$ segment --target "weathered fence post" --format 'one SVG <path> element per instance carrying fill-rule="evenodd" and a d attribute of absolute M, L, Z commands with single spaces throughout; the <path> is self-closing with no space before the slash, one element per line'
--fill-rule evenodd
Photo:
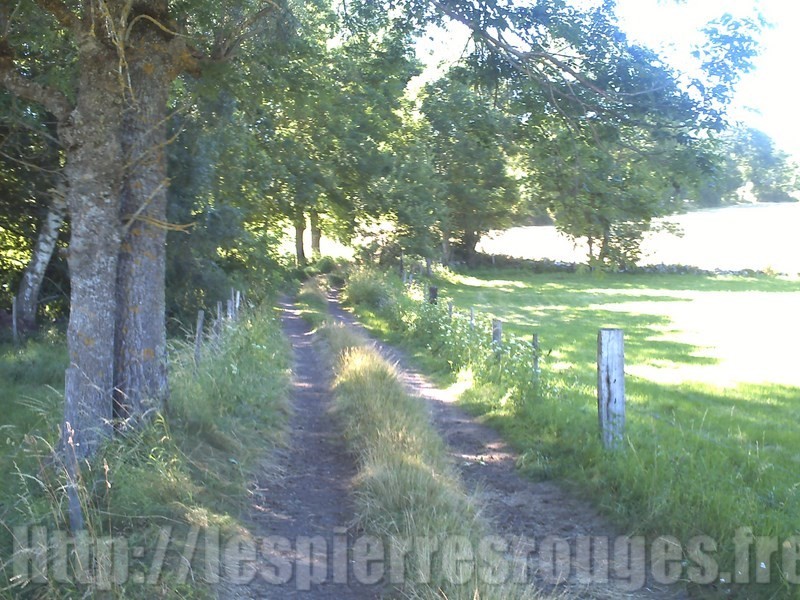
<path fill-rule="evenodd" d="M 429 286 L 429 303 L 433 304 L 437 304 L 438 300 L 438 287 L 436 286 Z"/>
<path fill-rule="evenodd" d="M 601 329 L 598 334 L 598 351 L 597 358 L 598 380 L 598 412 L 600 428 L 603 444 L 606 448 L 611 449 L 619 447 L 624 433 L 625 421 L 624 353 L 623 331 L 619 329 Z"/>
<path fill-rule="evenodd" d="M 194 351 L 194 359 L 196 368 L 199 366 L 201 358 L 201 353 L 203 338 L 204 318 L 205 314 L 203 309 L 198 311 L 196 329 Z"/>
<path fill-rule="evenodd" d="M 502 342 L 502 321 L 499 319 L 492 319 L 492 343 L 499 346 Z"/>
<path fill-rule="evenodd" d="M 540 354 L 539 335 L 538 333 L 534 333 L 532 337 L 533 364 L 533 370 L 534 378 L 538 378 L 540 373 L 539 358 Z"/>
<path fill-rule="evenodd" d="M 233 300 L 231 299 L 227 299 L 227 317 L 229 321 L 233 321 L 234 319 L 234 307 Z"/>
<path fill-rule="evenodd" d="M 448 301 L 448 315 L 450 320 L 452 320 L 453 316 L 454 306 L 452 301 Z"/>
<path fill-rule="evenodd" d="M 215 338 L 219 338 L 222 332 L 222 327 L 223 313 L 222 302 L 218 300 L 217 305 L 217 315 L 216 320 L 214 324 L 214 332 Z"/>
<path fill-rule="evenodd" d="M 242 302 L 242 295 L 241 291 L 237 290 L 236 292 L 235 305 L 235 309 L 237 316 L 240 311 Z"/>
<path fill-rule="evenodd" d="M 15 347 L 19 345 L 18 315 L 17 306 L 17 301 L 16 297 L 12 297 L 12 333 L 13 343 Z"/>
<path fill-rule="evenodd" d="M 474 307 L 470 307 L 470 328 L 474 330 L 475 325 L 474 314 Z"/>

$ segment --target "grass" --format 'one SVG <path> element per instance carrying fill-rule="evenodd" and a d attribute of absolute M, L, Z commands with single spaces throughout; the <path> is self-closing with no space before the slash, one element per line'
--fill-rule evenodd
<path fill-rule="evenodd" d="M 15 583 L 11 561 L 0 564 L 6 586 L 0 590 L 0 598 L 57 598 L 87 595 L 133 598 L 213 598 L 218 592 L 204 569 L 205 546 L 244 531 L 248 513 L 248 486 L 255 472 L 268 467 L 264 463 L 272 448 L 281 444 L 288 415 L 288 353 L 276 319 L 265 310 L 245 316 L 205 348 L 200 365 L 195 368 L 192 346 L 176 341 L 171 356 L 171 395 L 168 409 L 142 430 L 121 435 L 106 445 L 92 465 L 83 467 L 79 489 L 89 538 L 95 545 L 109 539 L 124 540 L 129 567 L 104 585 L 100 578 L 82 585 L 72 571 L 65 581 L 52 572 L 50 582 Z M 18 351 L 5 347 L 0 355 L 0 375 L 5 397 L 2 450 L 0 464 L 5 483 L 0 494 L 0 519 L 5 529 L 0 535 L 0 556 L 11 557 L 14 526 L 42 526 L 50 533 L 49 543 L 57 543 L 56 532 L 68 532 L 65 504 L 64 477 L 53 452 L 62 410 L 63 371 L 66 360 L 62 341 L 34 340 Z M 184 554 L 193 534 L 198 540 L 195 556 Z M 164 569 L 152 569 L 162 557 Z"/>
<path fill-rule="evenodd" d="M 434 430 L 423 402 L 405 392 L 392 367 L 352 331 L 328 321 L 320 330 L 335 358 L 335 415 L 340 420 L 350 450 L 356 456 L 358 468 L 356 500 L 358 525 L 365 533 L 383 541 L 386 556 L 401 558 L 390 562 L 390 581 L 404 598 L 421 599 L 507 600 L 540 597 L 528 586 L 515 586 L 501 582 L 487 583 L 473 564 L 464 567 L 464 560 L 451 560 L 467 546 L 475 550 L 487 532 L 486 525 L 478 516 L 479 508 L 466 492 L 438 434 Z"/>
<path fill-rule="evenodd" d="M 798 588 L 786 580 L 781 550 L 761 560 L 749 557 L 749 579 L 768 578 L 770 583 L 746 585 L 744 573 L 733 587 L 723 574 L 734 571 L 735 534 L 741 527 L 751 527 L 756 535 L 774 539 L 780 548 L 800 531 L 800 485 L 796 470 L 800 454 L 800 389 L 790 382 L 798 376 L 789 353 L 798 321 L 780 308 L 797 305 L 799 283 L 775 278 L 712 277 L 689 275 L 652 275 L 532 274 L 517 270 L 485 270 L 462 275 L 443 273 L 436 280 L 444 303 L 451 298 L 461 321 L 471 306 L 480 314 L 503 318 L 506 337 L 518 336 L 527 341 L 537 331 L 543 351 L 541 378 L 533 384 L 513 380 L 520 374 L 495 376 L 487 372 L 505 368 L 489 359 L 472 366 L 477 383 L 461 400 L 471 411 L 486 416 L 521 453 L 520 468 L 534 478 L 560 478 L 595 500 L 604 512 L 634 533 L 672 535 L 684 541 L 706 534 L 718 543 L 714 556 L 719 576 L 715 590 L 740 598 L 798 598 Z M 604 452 L 597 433 L 595 352 L 597 329 L 612 326 L 625 329 L 628 409 L 625 451 L 617 453 Z M 436 327 L 427 328 L 435 334 L 406 340 L 405 345 L 424 357 L 423 368 L 441 373 L 450 366 L 445 359 L 448 340 L 436 339 Z M 368 307 L 360 312 L 378 334 L 402 335 L 397 316 L 390 311 Z M 755 317 L 773 322 L 772 339 L 756 345 L 748 336 L 765 336 L 744 326 Z M 698 595 L 713 593 L 709 587 L 694 587 Z M 762 362 L 770 369 L 759 374 Z"/>
<path fill-rule="evenodd" d="M 320 277 L 312 277 L 302 283 L 296 297 L 296 301 L 300 311 L 300 316 L 309 323 L 312 327 L 316 328 L 323 324 L 327 317 L 327 295 L 323 288 L 323 282 Z"/>

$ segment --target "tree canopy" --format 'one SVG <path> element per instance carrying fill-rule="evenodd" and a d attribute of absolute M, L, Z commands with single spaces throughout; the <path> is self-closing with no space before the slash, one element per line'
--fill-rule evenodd
<path fill-rule="evenodd" d="M 67 335 L 71 363 L 66 376 L 64 447 L 78 458 L 90 457 L 115 429 L 132 426 L 164 407 L 167 395 L 166 316 L 186 319 L 194 309 L 215 303 L 234 281 L 255 291 L 277 277 L 283 263 L 276 246 L 287 224 L 296 230 L 296 262 L 306 260 L 302 234 L 310 219 L 316 252 L 321 227 L 343 240 L 376 223 L 390 231 L 383 243 L 430 258 L 472 258 L 481 235 L 534 211 L 548 211 L 565 233 L 592 240 L 596 260 L 621 264 L 635 258 L 636 242 L 655 217 L 674 211 L 700 191 L 727 197 L 740 177 L 750 180 L 760 199 L 786 199 L 795 182 L 786 160 L 753 131 L 724 143 L 724 109 L 741 74 L 752 67 L 758 23 L 722 17 L 708 25 L 705 44 L 696 49 L 704 74 L 691 77 L 674 71 L 649 49 L 630 43 L 615 21 L 614 2 L 426 0 L 315 2 L 240 0 L 226 4 L 161 0 L 20 0 L 0 6 L 0 189 L 0 243 L 4 302 L 13 294 L 26 263 L 50 259 L 33 247 L 54 248 L 59 221 L 44 217 L 54 211 L 52 189 L 67 207 L 69 275 L 57 275 L 70 295 Z M 450 20 L 469 27 L 473 40 L 463 60 L 413 98 L 407 85 L 422 69 L 414 57 L 414 40 L 430 24 Z M 733 146 L 741 160 L 732 165 L 725 154 Z"/>

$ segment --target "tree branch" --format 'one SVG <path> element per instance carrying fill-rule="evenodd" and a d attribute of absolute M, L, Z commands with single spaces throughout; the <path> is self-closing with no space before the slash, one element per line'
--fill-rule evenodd
<path fill-rule="evenodd" d="M 241 19 L 230 34 L 220 39 L 218 43 L 213 50 L 211 58 L 215 60 L 227 60 L 233 57 L 235 52 L 247 38 L 253 35 L 253 31 L 255 24 L 261 21 L 271 14 L 279 11 L 282 7 L 273 0 L 264 0 L 263 6 L 258 10 Z"/>
<path fill-rule="evenodd" d="M 59 123 L 66 123 L 73 107 L 65 95 L 58 91 L 25 78 L 17 72 L 13 59 L 9 55 L 2 52 L 3 48 L 0 48 L 0 83 L 10 92 L 19 98 L 38 103 L 55 116 Z"/>
<path fill-rule="evenodd" d="M 567 74 L 588 89 L 607 99 L 611 99 L 611 94 L 602 88 L 552 53 L 541 51 L 524 52 L 514 47 L 503 39 L 502 35 L 493 36 L 483 27 L 448 7 L 439 0 L 433 0 L 432 4 L 445 15 L 469 28 L 475 36 L 487 43 L 493 49 L 504 54 L 511 59 L 511 64 L 522 71 L 528 73 L 527 64 L 535 58 L 548 62 L 561 71 L 562 79 L 567 80 Z"/>

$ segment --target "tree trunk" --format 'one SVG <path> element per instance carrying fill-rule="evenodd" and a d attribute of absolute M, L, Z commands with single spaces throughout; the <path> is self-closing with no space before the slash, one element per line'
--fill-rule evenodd
<path fill-rule="evenodd" d="M 67 201 L 71 219 L 71 234 L 68 259 L 71 281 L 70 318 L 67 333 L 67 341 L 70 364 L 66 372 L 63 440 L 68 457 L 83 458 L 91 456 L 112 432 L 112 392 L 114 381 L 115 294 L 120 236 L 120 198 L 122 153 L 118 130 L 122 114 L 122 90 L 118 75 L 119 59 L 117 53 L 87 36 L 86 43 L 82 45 L 79 60 L 80 74 L 76 108 L 60 132 L 67 151 L 65 171 L 69 186 Z"/>
<path fill-rule="evenodd" d="M 295 235 L 296 265 L 299 267 L 306 266 L 307 261 L 304 249 L 304 235 L 306 224 L 305 215 L 301 214 L 295 217 L 294 221 Z"/>
<path fill-rule="evenodd" d="M 126 55 L 129 85 L 121 127 L 121 141 L 127 166 L 122 191 L 122 218 L 126 229 L 119 256 L 116 302 L 115 386 L 114 407 L 116 417 L 134 422 L 163 407 L 168 394 L 165 313 L 166 225 L 167 186 L 165 145 L 168 95 L 172 78 L 172 58 L 168 44 L 151 23 L 143 21 L 131 31 L 130 48 Z"/>
<path fill-rule="evenodd" d="M 598 258 L 601 263 L 607 263 L 609 259 L 610 253 L 610 238 L 611 234 L 609 225 L 604 225 L 603 232 L 603 236 Z"/>
<path fill-rule="evenodd" d="M 452 248 L 449 235 L 449 232 L 444 232 L 442 240 L 442 265 L 450 266 L 452 259 Z"/>
<path fill-rule="evenodd" d="M 36 317 L 39 295 L 45 272 L 54 252 L 60 230 L 65 218 L 66 208 L 66 186 L 61 185 L 58 189 L 53 190 L 51 203 L 44 221 L 39 231 L 31 259 L 26 268 L 17 295 L 17 306 L 18 324 L 22 330 L 31 330 L 36 328 Z"/>
<path fill-rule="evenodd" d="M 463 240 L 463 247 L 466 257 L 467 264 L 474 267 L 476 259 L 476 247 L 480 237 L 478 233 L 473 231 L 466 231 Z"/>
<path fill-rule="evenodd" d="M 319 223 L 319 213 L 315 210 L 310 210 L 311 241 L 312 257 L 316 260 L 321 257 L 321 236 L 322 234 Z"/>

